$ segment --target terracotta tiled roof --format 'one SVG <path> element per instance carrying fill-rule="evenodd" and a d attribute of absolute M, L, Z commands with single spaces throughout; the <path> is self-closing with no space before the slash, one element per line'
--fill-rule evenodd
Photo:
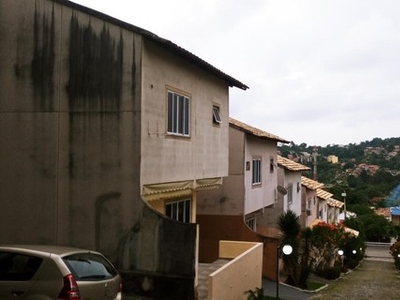
<path fill-rule="evenodd" d="M 310 168 L 287 158 L 283 157 L 278 155 L 277 158 L 278 165 L 279 165 L 290 171 L 303 171 L 310 170 Z"/>
<path fill-rule="evenodd" d="M 334 195 L 330 193 L 321 189 L 317 189 L 316 193 L 318 197 L 324 200 L 329 200 Z"/>
<path fill-rule="evenodd" d="M 377 208 L 375 211 L 376 214 L 382 216 L 387 217 L 385 218 L 390 218 L 391 216 L 391 209 L 389 208 Z"/>
<path fill-rule="evenodd" d="M 276 135 L 267 132 L 257 128 L 244 123 L 239 121 L 232 118 L 229 119 L 230 126 L 237 129 L 255 136 L 257 137 L 275 140 L 276 141 L 285 143 L 289 143 L 290 142 Z"/>
<path fill-rule="evenodd" d="M 304 176 L 302 176 L 301 179 L 301 184 L 307 188 L 311 190 L 316 190 L 323 187 L 324 185 L 324 184 L 313 180 L 308 178 Z"/>
<path fill-rule="evenodd" d="M 341 208 L 344 204 L 344 203 L 338 200 L 331 198 L 327 200 L 327 203 L 329 206 Z"/>

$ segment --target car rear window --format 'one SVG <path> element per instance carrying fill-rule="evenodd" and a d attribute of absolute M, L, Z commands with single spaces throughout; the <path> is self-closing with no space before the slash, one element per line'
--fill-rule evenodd
<path fill-rule="evenodd" d="M 27 281 L 31 279 L 35 274 L 39 268 L 43 260 L 38 257 L 17 253 L 0 251 L 0 281 Z"/>
<path fill-rule="evenodd" d="M 99 255 L 92 253 L 85 253 L 83 254 L 76 254 L 64 257 L 63 258 L 64 261 L 69 268 L 71 272 L 76 280 L 87 281 L 94 281 L 107 279 L 115 277 L 118 274 L 115 268 L 103 257 Z"/>

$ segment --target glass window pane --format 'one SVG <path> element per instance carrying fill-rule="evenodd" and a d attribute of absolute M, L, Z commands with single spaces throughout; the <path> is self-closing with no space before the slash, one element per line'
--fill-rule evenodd
<path fill-rule="evenodd" d="M 185 222 L 189 223 L 191 218 L 191 202 L 190 200 L 186 200 L 185 203 L 185 217 L 184 222 Z"/>
<path fill-rule="evenodd" d="M 82 253 L 68 256 L 63 258 L 63 261 L 66 263 L 76 279 L 86 281 L 97 281 L 115 277 L 117 275 L 117 271 L 101 256 L 91 253 Z"/>
<path fill-rule="evenodd" d="M 178 214 L 177 215 L 177 210 L 178 208 L 177 203 L 172 203 L 172 218 L 176 220 L 177 220 Z"/>
<path fill-rule="evenodd" d="M 168 127 L 167 131 L 169 132 L 173 132 L 173 96 L 171 92 L 168 92 Z"/>
<path fill-rule="evenodd" d="M 167 204 L 165 207 L 165 215 L 171 218 L 172 218 L 172 209 L 171 204 Z"/>
<path fill-rule="evenodd" d="M 213 109 L 213 119 L 215 123 L 221 123 L 221 119 L 219 109 L 218 107 L 214 106 Z"/>
<path fill-rule="evenodd" d="M 175 94 L 174 97 L 174 112 L 173 121 L 172 132 L 178 133 L 178 120 L 179 112 L 178 114 L 179 104 L 179 96 Z"/>
<path fill-rule="evenodd" d="M 179 97 L 179 101 L 178 122 L 178 133 L 184 134 L 184 118 L 185 114 L 184 110 L 185 108 L 185 104 L 184 97 L 182 96 Z"/>
<path fill-rule="evenodd" d="M 34 256 L 27 255 L 9 252 L 0 252 L 0 280 L 5 281 L 27 281 L 33 278 L 36 272 L 39 268 L 42 262 L 42 259 Z"/>
<path fill-rule="evenodd" d="M 184 133 L 185 135 L 189 135 L 190 115 L 190 108 L 189 101 L 191 101 L 187 98 L 186 97 L 184 103 L 185 101 L 184 118 Z"/>

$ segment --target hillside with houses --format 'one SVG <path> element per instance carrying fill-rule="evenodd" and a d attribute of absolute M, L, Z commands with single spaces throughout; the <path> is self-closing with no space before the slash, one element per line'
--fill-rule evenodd
<path fill-rule="evenodd" d="M 400 203 L 400 138 L 393 138 L 385 139 L 375 138 L 370 141 L 366 141 L 359 144 L 318 146 L 308 146 L 304 143 L 297 145 L 293 143 L 279 146 L 279 150 L 282 155 L 309 166 L 310 170 L 304 175 L 324 183 L 326 190 L 333 194 L 334 198 L 342 200 L 346 199 L 348 211 L 353 211 L 364 218 L 366 223 L 372 224 L 371 226 L 367 225 L 367 237 L 372 240 L 381 240 L 383 236 L 391 234 L 384 230 L 384 226 L 389 226 L 393 232 L 399 228 L 393 229 L 390 224 L 399 225 L 398 207 Z M 386 225 L 386 221 L 393 222 Z"/>
<path fill-rule="evenodd" d="M 400 184 L 400 138 L 394 138 L 384 139 L 376 138 L 370 141 L 366 141 L 359 144 L 318 146 L 308 146 L 304 143 L 297 145 L 293 143 L 286 145 L 280 145 L 279 150 L 283 156 L 306 165 L 310 167 L 310 171 L 305 175 L 326 184 L 336 197 L 340 197 L 343 190 L 349 193 L 348 198 L 349 203 L 358 204 L 368 203 L 374 205 L 380 205 L 377 202 L 378 197 L 382 200 L 390 198 L 390 195 L 394 188 Z M 380 206 L 386 206 L 386 203 L 381 203 Z"/>

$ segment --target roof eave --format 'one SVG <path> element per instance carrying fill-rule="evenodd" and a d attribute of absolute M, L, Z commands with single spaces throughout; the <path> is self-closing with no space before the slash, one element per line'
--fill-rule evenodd
<path fill-rule="evenodd" d="M 177 54 L 182 57 L 190 61 L 196 65 L 222 79 L 227 82 L 230 87 L 236 87 L 246 91 L 249 87 L 243 83 L 236 79 L 221 71 L 213 66 L 192 53 L 180 47 L 176 44 L 166 39 L 162 38 L 151 32 L 126 22 L 120 20 L 110 16 L 106 14 L 73 2 L 66 0 L 51 0 L 54 2 L 71 8 L 85 13 L 103 20 L 114 24 L 123 28 L 141 35 L 145 38 L 151 40 L 170 51 Z"/>

